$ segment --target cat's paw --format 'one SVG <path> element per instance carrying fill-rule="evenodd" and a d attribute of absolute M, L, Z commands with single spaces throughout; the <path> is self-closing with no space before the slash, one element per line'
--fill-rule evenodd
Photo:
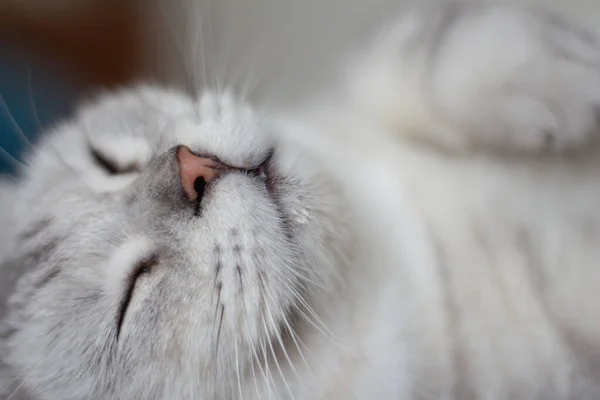
<path fill-rule="evenodd" d="M 586 144 L 597 130 L 600 101 L 600 43 L 593 33 L 552 14 L 518 6 L 451 3 L 443 7 L 432 8 L 422 7 L 404 15 L 400 23 L 380 37 L 354 76 L 355 88 L 362 105 L 383 122 L 392 124 L 397 131 L 452 147 L 490 146 L 521 150 L 570 149 Z"/>

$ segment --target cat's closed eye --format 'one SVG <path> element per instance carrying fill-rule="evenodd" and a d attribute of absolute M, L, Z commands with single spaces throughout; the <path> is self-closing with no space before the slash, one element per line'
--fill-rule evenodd
<path fill-rule="evenodd" d="M 141 171 L 141 166 L 136 162 L 131 163 L 123 165 L 120 164 L 109 156 L 101 151 L 91 146 L 90 147 L 90 153 L 95 164 L 106 172 L 110 175 L 119 175 L 123 174 L 136 173 Z"/>
<path fill-rule="evenodd" d="M 146 276 L 150 275 L 158 263 L 158 256 L 154 254 L 141 260 L 136 264 L 134 266 L 127 278 L 127 280 L 122 297 L 118 313 L 117 336 L 118 337 L 121 331 L 125 316 L 130 304 L 139 280 Z"/>

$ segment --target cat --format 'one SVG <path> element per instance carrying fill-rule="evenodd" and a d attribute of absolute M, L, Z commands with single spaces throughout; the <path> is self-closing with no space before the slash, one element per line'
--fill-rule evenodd
<path fill-rule="evenodd" d="M 104 94 L 82 105 L 76 115 L 51 129 L 32 150 L 18 180 L 0 185 L 0 271 L 0 388 L 5 398 L 46 400 L 107 399 L 597 399 L 600 392 L 600 271 L 595 264 L 600 252 L 600 171 L 597 110 L 600 103 L 600 46 L 595 34 L 552 13 L 520 5 L 455 1 L 442 5 L 416 4 L 378 34 L 344 71 L 348 83 L 339 90 L 326 90 L 297 106 L 280 110 L 255 108 L 230 93 L 207 90 L 199 97 L 149 84 Z"/>

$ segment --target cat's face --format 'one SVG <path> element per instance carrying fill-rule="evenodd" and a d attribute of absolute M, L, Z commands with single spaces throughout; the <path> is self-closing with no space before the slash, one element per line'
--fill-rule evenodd
<path fill-rule="evenodd" d="M 336 189 L 315 161 L 294 146 L 285 144 L 270 125 L 246 107 L 226 97 L 205 96 L 196 102 L 180 93 L 144 88 L 107 96 L 83 109 L 76 118 L 56 129 L 31 156 L 22 183 L 5 191 L 2 218 L 1 272 L 6 276 L 17 276 L 0 333 L 0 355 L 25 389 L 49 399 L 114 398 L 205 398 L 234 396 L 238 374 L 244 379 L 254 362 L 265 363 L 264 357 L 271 358 L 293 326 L 297 309 L 302 307 L 315 289 L 314 282 L 326 283 L 334 268 L 344 223 Z M 207 184 L 200 201 L 190 199 L 183 188 L 177 149 L 182 145 L 234 167 Z"/>

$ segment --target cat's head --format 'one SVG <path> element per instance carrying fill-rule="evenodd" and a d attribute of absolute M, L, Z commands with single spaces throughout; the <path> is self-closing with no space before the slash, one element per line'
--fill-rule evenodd
<path fill-rule="evenodd" d="M 2 187 L 0 266 L 8 294 L 0 334 L 0 361 L 9 367 L 11 376 L 5 377 L 44 399 L 80 399 L 84 398 L 141 399 L 213 398 L 218 393 L 228 397 L 238 376 L 247 376 L 252 364 L 273 357 L 293 326 L 298 309 L 303 309 L 319 283 L 326 285 L 341 251 L 344 219 L 336 186 L 313 159 L 295 145 L 287 144 L 261 115 L 229 96 L 204 95 L 198 102 L 178 92 L 145 87 L 105 96 L 83 108 L 76 117 L 53 130 L 31 155 L 20 182 Z"/>

